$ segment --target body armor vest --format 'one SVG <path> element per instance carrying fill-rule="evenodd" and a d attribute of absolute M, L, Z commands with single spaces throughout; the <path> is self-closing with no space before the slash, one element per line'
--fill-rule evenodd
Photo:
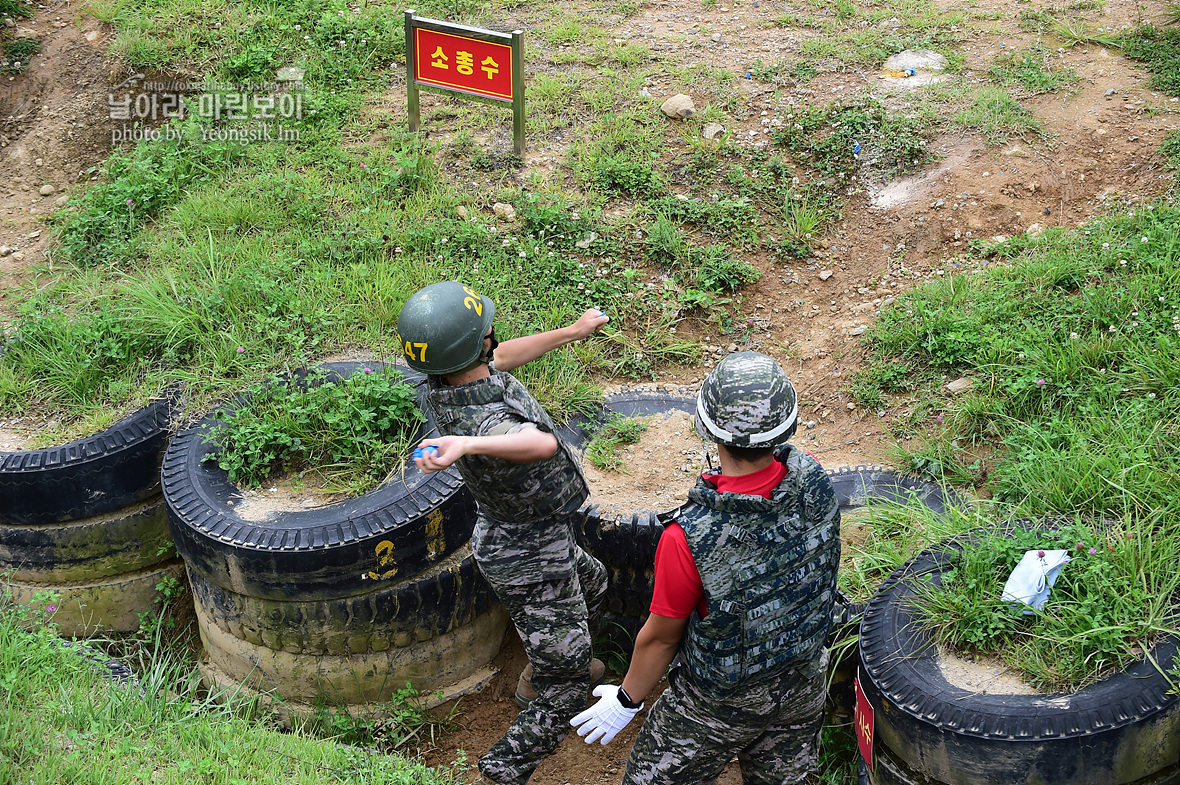
<path fill-rule="evenodd" d="M 588 496 L 588 487 L 578 461 L 568 446 L 558 437 L 558 450 L 551 458 L 534 463 L 522 464 L 483 455 L 465 455 L 455 463 L 484 515 L 502 521 L 524 521 L 541 519 L 578 505 Z M 491 377 L 458 386 L 447 386 L 431 381 L 427 400 L 435 417 L 439 431 L 445 435 L 479 436 L 486 420 L 507 410 L 537 425 L 542 431 L 556 435 L 552 421 L 524 386 L 511 375 L 491 369 Z"/>
<path fill-rule="evenodd" d="M 775 454 L 789 469 L 769 499 L 743 494 L 721 493 L 701 479 L 689 493 L 689 502 L 675 518 L 684 531 L 703 584 L 709 614 L 702 620 L 694 610 L 680 651 L 697 686 L 720 697 L 729 696 L 741 686 L 777 677 L 819 656 L 829 628 L 840 553 L 838 505 L 830 481 L 813 458 L 788 446 Z"/>

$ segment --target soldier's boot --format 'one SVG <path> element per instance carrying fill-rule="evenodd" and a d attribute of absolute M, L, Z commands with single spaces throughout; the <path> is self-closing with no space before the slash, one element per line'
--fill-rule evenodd
<path fill-rule="evenodd" d="M 515 695 L 515 701 L 521 709 L 527 709 L 531 702 L 537 697 L 537 693 L 533 687 L 531 681 L 534 667 L 529 662 L 520 675 Z M 605 673 L 605 664 L 597 658 L 592 658 L 590 666 L 590 690 L 602 683 Z"/>

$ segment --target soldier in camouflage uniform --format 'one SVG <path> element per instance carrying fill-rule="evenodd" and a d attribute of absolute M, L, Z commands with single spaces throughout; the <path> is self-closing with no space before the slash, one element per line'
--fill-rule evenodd
<path fill-rule="evenodd" d="M 575 454 L 557 435 L 549 416 L 519 381 L 507 373 L 551 349 L 588 336 L 609 320 L 593 308 L 568 327 L 498 343 L 492 330 L 493 302 L 454 281 L 427 286 L 408 299 L 398 319 L 399 340 L 409 366 L 429 374 L 428 402 L 443 437 L 423 440 L 419 447 L 433 448 L 415 460 L 424 471 L 438 471 L 455 464 L 477 502 L 478 514 L 471 542 L 477 565 L 507 609 L 523 643 L 530 665 L 517 688 L 536 695 L 530 700 L 517 700 L 525 707 L 504 735 L 478 763 L 483 777 L 502 785 L 526 783 L 534 769 L 568 735 L 570 717 L 583 708 L 593 675 L 588 617 L 599 605 L 606 586 L 606 568 L 574 542 L 572 524 L 589 491 Z M 602 663 L 595 661 L 601 679 Z"/>
<path fill-rule="evenodd" d="M 572 720 L 586 740 L 607 743 L 643 708 L 642 701 L 675 658 L 666 689 L 642 725 L 624 775 L 624 785 L 694 785 L 713 782 L 736 752 L 745 785 L 802 783 L 815 766 L 825 693 L 826 637 L 832 614 L 840 549 L 838 504 L 830 480 L 815 459 L 785 443 L 795 431 L 798 411 L 795 391 L 781 368 L 769 357 L 753 352 L 733 354 L 721 361 L 705 381 L 698 398 L 696 428 L 704 438 L 717 442 L 722 472 L 702 475 L 662 536 L 655 561 L 656 582 L 650 616 L 637 637 L 631 664 L 621 686 L 603 685 L 593 691 L 601 700 Z"/>

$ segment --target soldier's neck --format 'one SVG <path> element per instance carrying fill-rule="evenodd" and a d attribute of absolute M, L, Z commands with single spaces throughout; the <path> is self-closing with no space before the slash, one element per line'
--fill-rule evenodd
<path fill-rule="evenodd" d="M 480 363 L 473 368 L 454 374 L 448 374 L 445 378 L 447 384 L 451 386 L 457 386 L 490 377 L 490 372 L 487 363 Z"/>
<path fill-rule="evenodd" d="M 747 461 L 739 459 L 728 451 L 725 446 L 718 444 L 718 452 L 722 473 L 727 476 L 740 476 L 760 471 L 768 467 L 774 460 L 773 453 L 755 461 Z"/>

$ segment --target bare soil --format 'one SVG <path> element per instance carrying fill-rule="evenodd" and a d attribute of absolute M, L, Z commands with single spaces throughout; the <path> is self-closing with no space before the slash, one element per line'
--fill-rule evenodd
<path fill-rule="evenodd" d="M 865 354 L 856 337 L 890 301 L 920 281 L 962 270 L 968 242 L 1059 226 L 1075 226 L 1116 204 L 1149 201 L 1167 192 L 1174 182 L 1157 152 L 1165 135 L 1178 127 L 1177 102 L 1144 88 L 1148 74 L 1115 51 L 1086 44 L 1062 50 L 1060 61 L 1082 77 L 1074 91 L 1034 96 L 1022 101 L 1048 129 L 1048 136 L 992 147 L 974 133 L 948 133 L 933 141 L 934 162 L 922 174 L 874 187 L 845 201 L 844 219 L 819 240 L 815 257 L 787 264 L 754 257 L 764 276 L 741 294 L 742 310 L 756 322 L 746 339 L 711 334 L 707 325 L 685 325 L 683 332 L 709 345 L 702 367 L 672 369 L 660 381 L 696 385 L 723 354 L 743 348 L 766 352 L 781 362 L 800 391 L 802 428 L 796 441 L 827 466 L 887 463 L 890 424 L 916 402 L 899 397 L 880 411 L 866 411 L 849 401 L 850 375 L 865 364 Z M 1 311 L 11 313 L 12 292 L 34 269 L 52 261 L 44 217 L 93 178 L 88 169 L 112 153 L 106 93 L 128 74 L 105 55 L 112 31 L 66 2 L 51 2 L 17 25 L 42 39 L 42 50 L 26 73 L 0 79 L 0 244 L 10 249 L 0 259 Z M 793 59 L 805 37 L 816 33 L 774 26 L 781 9 L 766 0 L 716 3 L 656 1 L 613 30 L 616 40 L 640 43 L 687 66 L 700 62 L 744 74 L 755 60 Z M 790 88 L 740 78 L 736 85 L 744 111 L 723 123 L 734 138 L 754 147 L 765 142 L 768 126 L 796 107 L 870 89 L 885 100 L 899 84 L 873 69 L 826 71 L 805 86 Z M 499 737 L 518 710 L 511 699 L 525 655 L 511 630 L 496 663 L 501 672 L 484 692 L 461 700 L 457 716 L 462 727 L 426 757 L 433 763 L 450 763 L 460 748 L 476 759 Z M 601 785 L 619 782 L 637 722 L 607 747 L 589 746 L 573 735 L 535 774 L 534 785 Z M 996 19 L 975 24 L 960 47 L 967 76 L 982 82 L 997 53 L 1023 49 L 1038 38 L 1017 27 L 1020 11 L 1030 7 L 1012 0 L 991 2 Z M 561 173 L 567 142 L 558 135 L 531 141 L 522 170 L 493 176 L 520 183 Z M 1166 4 L 1153 0 L 1141 8 L 1129 0 L 1110 0 L 1086 17 L 1091 25 L 1115 28 L 1162 17 Z M 458 129 L 430 114 L 445 109 L 441 99 L 423 95 L 424 129 L 436 141 Z M 369 109 L 377 122 L 404 123 L 404 89 Z M 659 100 L 687 89 L 670 78 L 652 80 L 644 87 Z M 662 117 L 670 148 L 685 146 L 678 123 Z M 499 149 L 510 144 L 505 130 L 485 139 Z M 13 423 L 6 423 L 0 443 L 15 444 Z M 740 781 L 732 764 L 720 782 L 731 785 Z M 597 18 L 585 2 L 570 9 Z M 945 9 L 961 6 L 940 0 Z"/>
<path fill-rule="evenodd" d="M 590 501 L 608 514 L 627 514 L 637 510 L 668 511 L 680 505 L 700 472 L 705 455 L 705 445 L 695 431 L 692 416 L 682 411 L 653 417 L 637 443 L 624 446 L 617 451 L 622 465 L 619 470 L 603 470 L 585 461 L 584 468 L 590 488 Z"/>

